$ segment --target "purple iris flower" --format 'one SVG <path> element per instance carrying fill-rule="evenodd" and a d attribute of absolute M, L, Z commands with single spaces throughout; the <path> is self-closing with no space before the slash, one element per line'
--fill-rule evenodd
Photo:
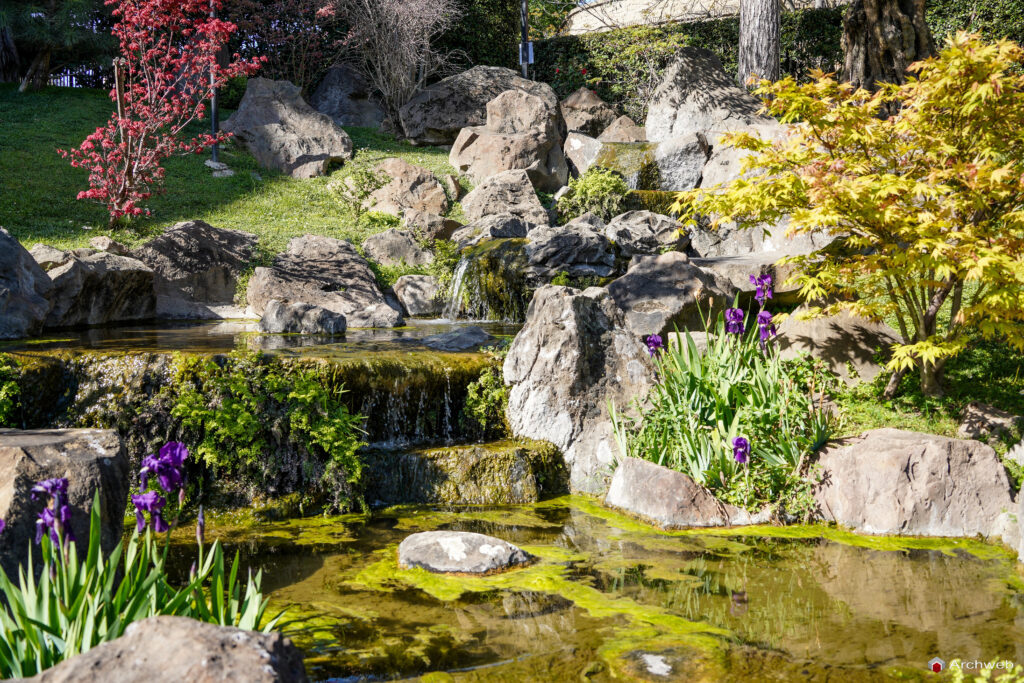
<path fill-rule="evenodd" d="M 32 500 L 38 500 L 45 496 L 47 498 L 59 501 L 67 499 L 68 486 L 68 482 L 67 478 L 53 478 L 38 482 L 30 491 Z"/>
<path fill-rule="evenodd" d="M 6 522 L 2 519 L 0 519 L 0 534 L 2 534 L 5 529 L 6 525 Z"/>
<path fill-rule="evenodd" d="M 35 542 L 40 543 L 44 533 L 48 533 L 53 543 L 59 543 L 61 535 L 68 541 L 76 541 L 70 526 L 71 514 L 69 505 L 64 504 L 53 507 L 48 506 L 41 511 L 36 522 L 37 530 Z"/>
<path fill-rule="evenodd" d="M 169 442 L 161 448 L 158 455 L 150 455 L 143 459 L 140 474 L 140 480 L 141 488 L 147 488 L 150 476 L 156 476 L 162 489 L 169 493 L 181 488 L 185 478 L 183 470 L 183 464 L 188 455 L 188 449 L 180 442 Z"/>
<path fill-rule="evenodd" d="M 663 340 L 661 336 L 656 334 L 654 334 L 647 337 L 646 343 L 650 357 L 654 357 L 657 353 L 665 348 Z"/>
<path fill-rule="evenodd" d="M 132 496 L 132 501 L 136 508 L 136 512 L 137 530 L 140 532 L 145 529 L 146 523 L 144 513 L 150 513 L 153 528 L 157 533 L 167 531 L 169 527 L 161 515 L 161 511 L 166 504 L 166 499 L 160 495 L 155 491 L 149 491 L 142 494 Z"/>
<path fill-rule="evenodd" d="M 743 334 L 745 331 L 744 318 L 744 314 L 742 310 L 737 308 L 730 308 L 725 312 L 726 326 L 726 332 L 733 334 Z"/>
<path fill-rule="evenodd" d="M 757 316 L 757 323 L 759 327 L 760 337 L 762 343 L 767 341 L 776 335 L 776 329 L 772 322 L 773 315 L 767 311 L 762 311 Z"/>
<path fill-rule="evenodd" d="M 773 295 L 772 286 L 772 276 L 769 274 L 759 276 L 751 275 L 749 277 L 751 284 L 755 285 L 756 289 L 755 298 L 761 306 L 764 306 L 766 300 L 771 299 Z"/>
<path fill-rule="evenodd" d="M 740 464 L 744 464 L 748 463 L 750 454 L 750 443 L 745 437 L 735 437 L 732 442 L 734 459 Z"/>

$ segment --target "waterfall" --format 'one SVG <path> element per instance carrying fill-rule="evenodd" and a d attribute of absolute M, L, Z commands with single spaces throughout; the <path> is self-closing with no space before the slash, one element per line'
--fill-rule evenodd
<path fill-rule="evenodd" d="M 450 299 L 443 313 L 443 317 L 453 322 L 457 320 L 461 311 L 462 306 L 465 275 L 470 263 L 469 258 L 463 257 L 460 260 L 453 274 L 451 284 Z"/>

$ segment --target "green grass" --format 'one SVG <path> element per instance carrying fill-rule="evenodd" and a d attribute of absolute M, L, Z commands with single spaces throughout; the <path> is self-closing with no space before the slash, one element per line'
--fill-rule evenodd
<path fill-rule="evenodd" d="M 135 220 L 129 228 L 110 233 L 105 209 L 96 203 L 75 200 L 76 193 L 86 188 L 87 172 L 72 168 L 55 150 L 74 147 L 110 116 L 111 102 L 104 91 L 51 87 L 39 93 L 18 93 L 14 85 L 0 84 L 0 224 L 28 247 L 40 241 L 63 249 L 87 246 L 90 238 L 107 234 L 131 246 L 160 233 L 166 227 L 178 221 L 201 219 L 216 227 L 238 229 L 257 234 L 266 253 L 282 251 L 290 238 L 308 233 L 350 240 L 357 244 L 380 228 L 357 221 L 356 212 L 332 190 L 352 171 L 393 155 L 437 173 L 455 173 L 447 161 L 448 151 L 435 147 L 415 147 L 370 129 L 347 128 L 356 148 L 355 159 L 328 176 L 298 181 L 275 171 L 259 168 L 251 155 L 233 143 L 226 144 L 220 156 L 236 172 L 232 178 L 214 179 L 203 163 L 209 154 L 171 158 L 166 163 L 166 191 L 147 203 L 153 215 Z M 206 129 L 207 121 L 194 125 L 195 132 Z M 457 217 L 462 209 L 456 204 L 450 213 Z"/>

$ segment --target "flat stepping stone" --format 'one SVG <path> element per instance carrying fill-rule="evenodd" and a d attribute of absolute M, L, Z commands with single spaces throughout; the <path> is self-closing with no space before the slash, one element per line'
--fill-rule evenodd
<path fill-rule="evenodd" d="M 532 562 L 535 558 L 519 548 L 500 539 L 482 534 L 454 531 L 431 531 L 413 534 L 402 541 L 398 549 L 398 561 L 401 568 L 407 569 L 417 567 L 436 573 L 477 574 L 489 574 L 503 571 Z"/>

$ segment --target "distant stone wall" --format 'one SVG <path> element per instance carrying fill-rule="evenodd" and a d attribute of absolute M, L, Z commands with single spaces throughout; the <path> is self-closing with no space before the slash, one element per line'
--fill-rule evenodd
<path fill-rule="evenodd" d="M 596 32 L 637 25 L 656 25 L 674 22 L 689 22 L 739 15 L 740 0 L 595 0 L 573 11 L 567 18 L 566 33 L 572 35 Z M 849 0 L 782 0 L 782 11 L 789 11 L 801 9 L 833 7 L 848 4 Z"/>

